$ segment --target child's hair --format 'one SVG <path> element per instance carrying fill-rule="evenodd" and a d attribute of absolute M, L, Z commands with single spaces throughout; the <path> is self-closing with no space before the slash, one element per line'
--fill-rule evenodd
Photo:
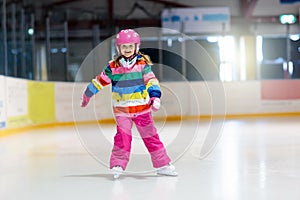
<path fill-rule="evenodd" d="M 140 58 L 146 62 L 146 64 L 150 65 L 154 65 L 153 64 L 149 56 L 145 54 L 143 54 L 143 53 L 139 51 L 137 55 L 139 55 L 143 58 Z M 113 61 L 116 67 L 117 66 L 119 65 L 119 61 L 122 57 L 122 55 L 118 55 L 114 57 Z"/>

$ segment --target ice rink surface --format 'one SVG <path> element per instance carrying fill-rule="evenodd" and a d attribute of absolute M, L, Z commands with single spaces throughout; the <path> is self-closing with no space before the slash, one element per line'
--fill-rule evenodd
<path fill-rule="evenodd" d="M 192 141 L 183 152 L 176 138 L 184 136 L 182 132 L 177 135 L 172 135 L 178 128 L 178 122 L 168 122 L 163 125 L 157 122 L 157 127 L 170 155 L 176 157 L 174 164 L 179 172 L 179 177 L 171 177 L 157 176 L 155 172 L 151 170 L 151 163 L 145 150 L 138 137 L 134 135 L 134 141 L 130 163 L 128 167 L 129 172 L 125 174 L 118 180 L 113 180 L 109 170 L 107 167 L 115 126 L 111 125 L 88 124 L 75 127 L 71 126 L 55 127 L 27 131 L 17 134 L 0 137 L 0 200 L 113 200 L 117 199 L 126 200 L 146 200 L 150 199 L 161 200 L 201 199 L 210 200 L 300 200 L 300 117 L 275 117 L 271 118 L 256 118 L 230 119 L 222 122 L 222 129 L 214 149 L 208 156 L 201 158 L 200 152 L 203 148 L 204 135 L 210 138 L 208 128 L 215 125 L 206 120 L 196 122 L 190 121 L 179 126 L 198 127 L 196 137 L 192 137 L 187 132 L 187 139 Z M 181 152 L 176 152 L 176 143 Z M 143 169 L 147 173 L 142 173 Z"/>

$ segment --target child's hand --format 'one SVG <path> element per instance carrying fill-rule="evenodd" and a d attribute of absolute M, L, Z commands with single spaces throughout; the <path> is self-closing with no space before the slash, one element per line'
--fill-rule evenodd
<path fill-rule="evenodd" d="M 152 110 L 155 112 L 159 110 L 161 104 L 160 103 L 160 99 L 156 97 L 152 97 L 150 100 L 150 105 Z"/>
<path fill-rule="evenodd" d="M 84 94 L 83 95 L 82 100 L 81 107 L 86 107 L 88 104 L 90 100 L 90 97 L 89 97 Z"/>

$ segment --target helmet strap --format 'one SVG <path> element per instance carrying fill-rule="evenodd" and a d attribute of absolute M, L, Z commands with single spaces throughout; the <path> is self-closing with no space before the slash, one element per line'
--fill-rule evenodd
<path fill-rule="evenodd" d="M 133 55 L 129 58 L 123 57 L 122 55 L 122 57 L 119 61 L 122 67 L 126 68 L 130 68 L 135 65 L 137 58 L 136 54 Z"/>
<path fill-rule="evenodd" d="M 135 58 L 137 54 L 135 53 L 129 57 L 124 57 L 126 56 L 121 55 L 123 59 L 124 58 L 126 61 L 130 61 Z"/>

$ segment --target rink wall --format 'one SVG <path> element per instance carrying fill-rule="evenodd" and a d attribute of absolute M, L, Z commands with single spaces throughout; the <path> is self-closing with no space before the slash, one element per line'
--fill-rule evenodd
<path fill-rule="evenodd" d="M 216 82 L 164 82 L 160 84 L 163 92 L 162 105 L 161 109 L 153 115 L 158 119 L 177 119 L 199 117 L 207 118 L 214 117 L 274 116 L 283 115 L 300 115 L 300 80 L 267 80 L 263 81 L 227 82 L 226 83 Z M 113 116 L 111 111 L 110 92 L 110 87 L 106 88 L 93 98 L 87 108 L 80 108 L 81 95 L 88 83 L 50 82 L 43 82 L 0 76 L 0 135 L 11 130 L 17 130 L 24 128 L 39 126 L 95 122 L 96 121 L 109 122 L 113 122 Z"/>

